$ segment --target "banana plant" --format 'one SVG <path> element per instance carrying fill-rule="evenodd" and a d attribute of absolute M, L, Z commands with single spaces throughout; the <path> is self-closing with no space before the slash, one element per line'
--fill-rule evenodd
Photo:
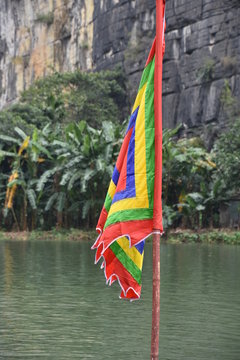
<path fill-rule="evenodd" d="M 213 156 L 207 152 L 200 138 L 186 138 L 176 139 L 176 137 L 179 127 L 174 130 L 165 130 L 163 133 L 163 186 L 164 202 L 165 206 L 169 206 L 176 211 L 175 220 L 178 225 L 194 227 L 197 225 L 201 227 L 203 223 L 207 223 L 207 214 L 210 209 L 210 202 L 206 204 L 206 200 L 209 196 L 212 182 L 212 173 L 216 170 L 216 165 L 213 160 Z"/>
<path fill-rule="evenodd" d="M 101 129 L 95 129 L 87 124 L 84 120 L 78 123 L 70 123 L 65 129 L 63 139 L 59 140 L 57 137 L 52 143 L 52 146 L 55 158 L 55 166 L 45 171 L 40 178 L 36 189 L 41 193 L 45 189 L 49 189 L 51 193 L 45 207 L 45 211 L 49 211 L 54 208 L 57 212 L 58 226 L 62 226 L 62 212 L 66 220 L 70 213 L 72 217 L 86 219 L 89 224 L 95 220 L 96 207 L 100 207 L 104 198 L 107 185 L 109 178 L 112 174 L 115 157 L 120 144 L 119 136 L 120 134 L 120 126 L 115 126 L 109 122 L 104 122 Z M 50 180 L 54 177 L 54 181 Z"/>
<path fill-rule="evenodd" d="M 31 213 L 31 228 L 35 227 L 37 213 L 37 201 L 36 186 L 39 166 L 45 162 L 45 159 L 51 159 L 51 155 L 46 146 L 46 140 L 44 136 L 40 136 L 38 131 L 34 129 L 32 136 L 28 136 L 21 128 L 15 127 L 16 138 L 0 136 L 1 140 L 5 140 L 6 142 L 11 143 L 11 148 L 12 152 L 4 152 L 5 157 L 8 157 L 11 165 L 11 171 L 9 175 L 5 199 L 5 216 L 9 215 L 7 210 L 11 210 L 17 229 L 28 230 L 28 212 Z M 17 213 L 14 208 L 20 209 L 18 212 L 18 216 L 19 220 L 17 220 Z M 32 211 L 27 211 L 29 206 Z M 13 206 L 15 202 L 17 206 Z"/>

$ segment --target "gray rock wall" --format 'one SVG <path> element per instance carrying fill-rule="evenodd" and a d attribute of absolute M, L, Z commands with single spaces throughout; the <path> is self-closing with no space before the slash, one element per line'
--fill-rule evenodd
<path fill-rule="evenodd" d="M 221 101 L 221 95 L 225 86 L 225 80 L 228 81 L 234 95 L 240 100 L 240 1 L 232 0 L 213 0 L 190 1 L 168 0 L 168 30 L 166 38 L 167 48 L 164 63 L 164 92 L 165 98 L 164 103 L 165 115 L 169 128 L 183 121 L 189 128 L 205 124 L 224 121 L 224 113 Z"/>
<path fill-rule="evenodd" d="M 166 15 L 167 20 L 166 49 L 164 60 L 163 85 L 163 102 L 164 126 L 172 128 L 179 123 L 184 123 L 186 127 L 191 129 L 198 128 L 203 125 L 224 123 L 227 115 L 224 110 L 221 98 L 227 80 L 234 96 L 240 103 L 240 0 L 167 0 Z M 122 64 L 128 76 L 129 82 L 129 89 L 132 104 L 135 95 L 141 74 L 155 31 L 155 0 L 115 1 L 105 0 L 107 1 L 95 1 L 94 22 L 93 61 L 97 69 L 108 68 L 118 63 Z"/>
<path fill-rule="evenodd" d="M 155 0 L 0 0 L 0 105 L 3 106 L 14 100 L 22 89 L 27 88 L 33 80 L 50 72 L 50 65 L 61 72 L 78 68 L 85 70 L 96 70 L 113 68 L 117 65 L 122 66 L 128 77 L 129 104 L 133 103 L 141 75 L 155 32 Z M 226 87 L 230 88 L 238 103 L 240 99 L 240 0 L 167 0 L 166 15 L 167 19 L 166 50 L 164 61 L 163 86 L 164 127 L 172 127 L 181 122 L 191 131 L 205 131 L 209 134 L 214 126 L 220 127 L 225 124 L 227 115 L 221 100 Z M 43 17 L 41 22 L 40 15 L 50 15 L 49 22 Z"/>

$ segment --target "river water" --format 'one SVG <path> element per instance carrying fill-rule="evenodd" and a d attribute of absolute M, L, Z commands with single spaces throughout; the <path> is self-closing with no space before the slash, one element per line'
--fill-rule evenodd
<path fill-rule="evenodd" d="M 118 299 L 120 290 L 117 284 L 110 287 L 105 286 L 104 274 L 98 266 L 94 266 L 94 255 L 88 243 L 43 241 L 34 242 L 10 241 L 0 242 L 0 359 L 44 359 L 48 360 L 101 359 L 121 360 L 130 359 L 149 359 L 151 323 L 151 244 L 146 245 L 143 275 L 143 288 L 141 300 L 131 303 Z M 160 360 L 240 360 L 240 247 L 219 245 L 171 245 L 161 244 L 161 309 Z"/>

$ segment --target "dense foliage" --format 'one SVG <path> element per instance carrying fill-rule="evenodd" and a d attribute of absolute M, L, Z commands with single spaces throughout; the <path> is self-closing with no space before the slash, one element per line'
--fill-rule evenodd
<path fill-rule="evenodd" d="M 51 76 L 34 84 L 30 89 L 23 93 L 19 102 L 7 110 L 0 112 L 0 206 L 2 210 L 0 214 L 0 227 L 10 230 L 18 230 L 49 229 L 55 227 L 75 228 L 94 227 L 102 206 L 124 132 L 125 124 L 120 121 L 124 115 L 122 111 L 125 105 L 125 94 L 124 79 L 119 71 L 90 74 L 83 74 L 79 72 L 63 74 L 55 73 Z M 180 226 L 191 228 L 198 228 L 219 225 L 218 213 L 220 204 L 239 192 L 240 155 L 240 119 L 220 137 L 210 154 L 199 138 L 182 138 L 177 140 L 179 128 L 172 130 L 165 130 L 163 134 L 163 188 L 164 228 Z"/>
<path fill-rule="evenodd" d="M 163 134 L 163 199 L 165 219 L 165 228 L 174 224 L 178 224 L 183 226 L 192 228 L 213 225 L 209 223 L 209 214 L 212 210 L 212 206 L 208 200 L 211 190 L 211 179 L 216 166 L 212 159 L 212 154 L 207 152 L 203 144 L 199 138 L 193 138 L 189 139 L 185 138 L 175 141 L 173 137 L 178 130 L 165 130 Z"/>
<path fill-rule="evenodd" d="M 56 225 L 60 227 L 76 226 L 76 227 L 85 225 L 92 226 L 96 223 L 96 217 L 100 210 L 105 193 L 113 168 L 121 136 L 119 125 L 114 125 L 110 122 L 104 121 L 100 130 L 89 126 L 84 120 L 78 123 L 70 123 L 62 129 L 58 128 L 53 129 L 52 125 L 47 125 L 41 130 L 35 129 L 30 136 L 17 127 L 14 128 L 15 136 L 0 135 L 0 139 L 8 150 L 0 149 L 1 185 L 1 206 L 4 210 L 2 220 L 7 228 L 11 227 L 14 222 L 16 229 L 33 229 L 37 227 L 50 228 Z"/>
<path fill-rule="evenodd" d="M 99 129 L 104 121 L 118 122 L 124 120 L 124 110 L 126 106 L 125 78 L 119 68 L 117 70 L 94 73 L 83 73 L 79 71 L 62 74 L 55 72 L 50 76 L 35 82 L 29 89 L 22 93 L 19 103 L 4 111 L 0 112 L 0 133 L 11 134 L 13 126 L 17 126 L 28 132 L 35 127 L 41 129 L 49 123 L 53 124 L 65 124 L 71 122 L 85 121 L 91 126 Z"/>
<path fill-rule="evenodd" d="M 219 197 L 228 198 L 234 197 L 236 195 L 240 195 L 240 117 L 232 124 L 227 132 L 222 134 L 219 138 L 214 147 L 213 152 L 215 155 L 216 167 L 216 171 L 214 175 L 214 180 L 218 187 L 217 192 Z"/>

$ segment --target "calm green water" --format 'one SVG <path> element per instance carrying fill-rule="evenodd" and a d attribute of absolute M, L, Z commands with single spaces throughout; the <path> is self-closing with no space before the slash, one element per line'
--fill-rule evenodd
<path fill-rule="evenodd" d="M 146 245 L 142 300 L 131 303 L 118 299 L 119 289 L 118 285 L 108 288 L 105 284 L 103 272 L 93 265 L 94 255 L 90 250 L 90 244 L 81 243 L 41 241 L 35 242 L 0 242 L 0 359 L 47 359 L 51 360 L 86 359 L 110 359 L 114 360 L 137 359 L 149 359 L 151 322 L 151 245 Z M 167 245 L 161 245 L 161 324 L 160 351 L 162 360 L 240 360 L 240 247 L 228 246 Z"/>

